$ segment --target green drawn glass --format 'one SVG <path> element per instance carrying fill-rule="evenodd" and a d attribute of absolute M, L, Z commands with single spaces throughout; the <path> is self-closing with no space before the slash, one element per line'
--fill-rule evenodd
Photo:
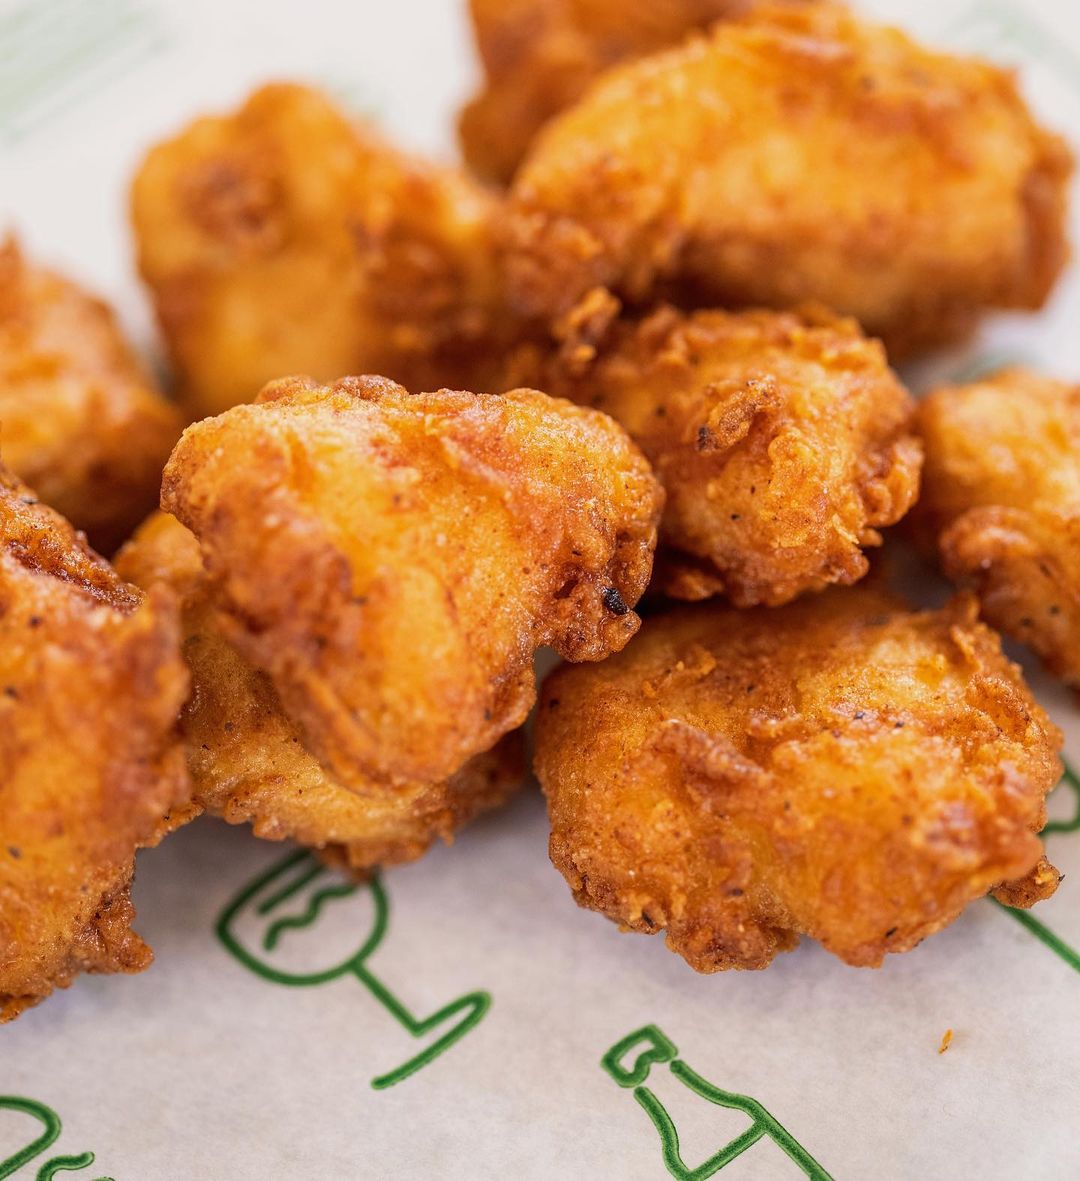
<path fill-rule="evenodd" d="M 654 1025 L 648 1025 L 620 1040 L 601 1058 L 601 1066 L 621 1087 L 632 1088 L 635 1099 L 648 1115 L 660 1138 L 663 1160 L 669 1174 L 681 1181 L 706 1181 L 763 1138 L 770 1137 L 804 1173 L 815 1181 L 832 1181 L 830 1175 L 758 1101 L 750 1097 L 721 1089 L 700 1076 L 678 1057 L 675 1045 Z M 653 1066 L 667 1064 L 672 1075 L 695 1094 L 713 1104 L 742 1111 L 751 1119 L 751 1126 L 696 1167 L 688 1166 L 681 1156 L 678 1132 L 668 1112 L 652 1090 L 644 1085 Z M 631 1066 L 624 1065 L 622 1061 L 632 1050 L 637 1052 Z"/>
<path fill-rule="evenodd" d="M 1080 973 L 1080 954 L 1027 910 L 1009 907 L 991 898 L 992 902 L 1024 927 L 1075 971 Z M 1066 760 L 1063 777 L 1056 790 L 1066 787 L 1073 794 L 1073 815 L 1066 820 L 1049 822 L 1042 830 L 1043 834 L 1068 833 L 1080 830 L 1080 779 Z"/>
<path fill-rule="evenodd" d="M 14 1096 L 0 1096 L 0 1110 L 9 1110 L 25 1112 L 40 1121 L 43 1129 L 40 1135 L 16 1153 L 0 1162 L 0 1181 L 9 1177 L 47 1149 L 56 1141 L 62 1130 L 60 1118 L 52 1109 L 37 1101 Z M 92 1152 L 85 1152 L 76 1156 L 60 1156 L 52 1158 L 41 1165 L 36 1175 L 36 1181 L 50 1181 L 58 1173 L 64 1171 L 77 1171 L 88 1167 L 96 1160 Z M 101 1177 L 95 1181 L 112 1181 L 111 1178 Z"/>
<path fill-rule="evenodd" d="M 459 997 L 425 1018 L 418 1018 L 366 967 L 366 961 L 383 940 L 388 926 L 389 902 L 378 876 L 364 885 L 338 881 L 320 887 L 320 880 L 330 876 L 327 868 L 303 850 L 282 859 L 244 888 L 225 908 L 215 928 L 221 943 L 241 964 L 265 980 L 291 987 L 318 986 L 349 975 L 358 980 L 411 1036 L 420 1037 L 440 1029 L 446 1030 L 422 1051 L 393 1070 L 372 1080 L 372 1087 L 379 1090 L 395 1085 L 437 1058 L 476 1026 L 491 1006 L 491 995 L 481 990 Z M 254 915 L 265 922 L 261 950 L 272 953 L 288 930 L 303 930 L 315 925 L 325 904 L 332 899 L 349 897 L 361 889 L 369 889 L 375 912 L 374 924 L 361 947 L 343 962 L 326 970 L 303 973 L 287 971 L 260 955 L 252 954 L 237 936 L 240 919 Z M 305 908 L 298 913 L 281 913 L 281 908 L 312 886 Z"/>

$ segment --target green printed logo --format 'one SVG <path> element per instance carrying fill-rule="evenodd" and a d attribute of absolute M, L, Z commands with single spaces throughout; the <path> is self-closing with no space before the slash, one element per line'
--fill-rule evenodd
<path fill-rule="evenodd" d="M 831 1177 L 756 1099 L 719 1088 L 699 1075 L 678 1057 L 675 1045 L 654 1025 L 648 1025 L 619 1040 L 601 1059 L 601 1066 L 621 1087 L 632 1088 L 635 1099 L 648 1115 L 660 1138 L 664 1163 L 669 1173 L 680 1181 L 706 1181 L 763 1138 L 771 1138 L 806 1175 L 816 1181 L 832 1181 Z M 712 1104 L 745 1112 L 752 1122 L 747 1130 L 727 1143 L 701 1164 L 692 1168 L 681 1157 L 678 1132 L 670 1115 L 652 1090 L 644 1085 L 653 1066 L 666 1064 L 671 1074 L 694 1094 Z M 623 1063 L 633 1052 L 634 1056 L 629 1066 Z"/>
<path fill-rule="evenodd" d="M 0 11 L 0 133 L 10 140 L 18 139 L 49 118 L 66 110 L 114 79 L 128 67 L 162 48 L 166 41 L 152 13 L 128 0 L 24 0 Z"/>
<path fill-rule="evenodd" d="M 0 1181 L 11 1176 L 47 1150 L 59 1137 L 62 1129 L 61 1120 L 52 1109 L 37 1101 L 14 1096 L 0 1096 L 0 1112 L 7 1110 L 26 1114 L 36 1120 L 41 1130 L 20 1149 L 0 1162 Z M 92 1151 L 73 1156 L 56 1156 L 42 1163 L 37 1171 L 35 1181 L 50 1181 L 57 1173 L 79 1171 L 89 1167 L 96 1160 Z M 102 1177 L 94 1181 L 112 1181 L 112 1178 Z"/>
<path fill-rule="evenodd" d="M 362 885 L 334 878 L 323 864 L 302 850 L 277 863 L 244 888 L 222 913 L 215 929 L 226 949 L 249 970 L 272 983 L 293 987 L 317 986 L 348 976 L 354 977 L 413 1038 L 438 1034 L 422 1051 L 392 1070 L 371 1080 L 373 1088 L 381 1090 L 399 1083 L 444 1053 L 479 1023 L 491 1005 L 491 994 L 479 990 L 457 998 L 427 1017 L 418 1019 L 368 968 L 366 963 L 384 939 L 389 923 L 389 901 L 378 876 Z M 310 936 L 303 941 L 301 968 L 287 967 L 275 953 L 282 950 L 285 935 L 314 930 L 327 903 L 365 894 L 373 911 L 370 931 L 357 951 L 354 942 L 344 957 L 325 968 L 319 958 L 327 954 L 322 939 Z M 252 929 L 257 949 L 253 952 L 240 934 L 245 925 Z"/>
<path fill-rule="evenodd" d="M 998 906 L 1024 927 L 1074 970 L 1080 973 L 1080 953 L 1027 910 L 1012 908 L 990 899 Z M 1072 813 L 1067 819 L 1048 822 L 1042 831 L 1043 836 L 1080 831 L 1080 779 L 1066 761 L 1064 777 L 1056 790 L 1068 789 L 1072 796 Z"/>

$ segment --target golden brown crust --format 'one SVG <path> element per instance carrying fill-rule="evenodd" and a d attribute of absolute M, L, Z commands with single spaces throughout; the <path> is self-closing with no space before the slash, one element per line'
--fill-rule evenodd
<path fill-rule="evenodd" d="M 78 972 L 138 972 L 150 962 L 152 954 L 130 927 L 134 912 L 128 897 L 136 849 L 154 843 L 169 824 L 169 814 L 186 806 L 190 789 L 174 724 L 187 689 L 172 598 L 161 590 L 145 598 L 88 549 L 74 530 L 4 469 L 0 468 L 0 783 L 0 1021 L 8 1020 L 58 987 L 67 987 Z"/>
<path fill-rule="evenodd" d="M 491 750 L 477 755 L 446 782 L 391 788 L 368 782 L 347 787 L 334 780 L 304 747 L 296 725 L 289 720 L 268 677 L 251 666 L 220 634 L 197 540 L 174 518 L 160 512 L 149 519 L 117 558 L 119 570 L 144 588 L 163 584 L 181 596 L 185 654 L 194 685 L 181 722 L 197 806 L 234 824 L 250 823 L 256 835 L 270 840 L 294 839 L 329 856 L 353 873 L 418 858 L 437 837 L 449 843 L 456 832 L 480 813 L 501 805 L 521 784 L 523 766 L 520 730 L 505 737 Z"/>
<path fill-rule="evenodd" d="M 111 309 L 65 278 L 31 264 L 11 236 L 0 242 L 0 439 L 6 464 L 47 502 L 88 533 L 93 544 L 109 553 L 156 504 L 162 467 L 181 430 L 180 413 L 155 389 L 152 380 L 124 342 Z"/>
<path fill-rule="evenodd" d="M 346 378 L 325 389 L 299 378 L 268 385 L 257 402 L 189 428 L 166 468 L 162 504 L 197 535 L 212 579 L 222 633 L 254 666 L 269 674 L 286 712 L 300 725 L 307 746 L 343 784 L 429 783 L 444 779 L 523 721 L 534 699 L 533 654 L 549 644 L 570 660 L 598 660 L 622 646 L 639 625 L 632 609 L 648 582 L 663 495 L 642 456 L 612 419 L 530 390 L 499 397 L 449 391 L 412 395 L 384 378 Z"/>
<path fill-rule="evenodd" d="M 580 350 L 548 366 L 543 388 L 613 415 L 627 430 L 652 464 L 667 494 L 660 538 L 667 547 L 653 584 L 673 597 L 696 599 L 723 592 L 737 606 L 779 605 L 806 591 L 857 581 L 869 567 L 862 548 L 881 544 L 879 529 L 901 518 L 917 497 L 922 448 L 910 429 L 914 402 L 889 368 L 880 342 L 866 339 L 853 322 L 810 307 L 800 314 L 758 311 L 735 314 L 713 311 L 685 314 L 663 307 L 642 321 L 619 323 L 601 339 L 594 360 L 584 359 Z"/>
<path fill-rule="evenodd" d="M 690 32 L 747 10 L 753 0 L 652 0 L 645 4 L 626 4 L 616 0 L 470 0 L 469 7 L 474 33 L 485 75 L 485 85 L 460 113 L 459 133 L 465 160 L 481 178 L 502 184 L 508 183 L 538 130 L 553 116 L 579 99 L 596 77 L 615 63 L 664 49 L 682 40 Z"/>
<path fill-rule="evenodd" d="M 924 542 L 937 546 L 945 573 L 951 580 L 976 591 L 984 617 L 996 627 L 1033 647 L 1057 676 L 1080 686 L 1080 387 L 1022 370 L 1009 369 L 970 385 L 938 388 L 919 405 L 918 422 L 927 451 L 925 491 L 915 518 Z"/>
<path fill-rule="evenodd" d="M 647 932 L 667 928 L 667 943 L 699 971 L 763 967 L 807 933 L 851 965 L 877 966 L 888 951 L 904 951 L 954 919 L 967 903 L 999 885 L 1024 877 L 1040 864 L 1045 795 L 1059 777 L 1061 736 L 1029 693 L 1017 667 L 1002 657 L 998 636 L 976 620 L 975 601 L 964 596 L 939 612 L 910 612 L 889 595 L 864 586 L 819 595 L 778 609 L 733 610 L 701 605 L 650 618 L 639 637 L 622 653 L 597 666 L 558 669 L 544 684 L 538 716 L 536 770 L 550 801 L 552 858 L 581 903 L 629 928 Z"/>
<path fill-rule="evenodd" d="M 146 155 L 132 185 L 131 206 L 141 272 L 154 297 L 159 321 L 181 381 L 181 395 L 194 418 L 251 400 L 266 381 L 294 372 L 331 380 L 344 373 L 385 373 L 416 388 L 460 380 L 491 342 L 497 286 L 491 223 L 492 197 L 460 172 L 429 166 L 400 153 L 367 126 L 351 121 L 318 92 L 298 85 L 263 86 L 232 114 L 199 119 Z"/>
<path fill-rule="evenodd" d="M 629 301 L 648 302 L 669 284 L 695 305 L 791 307 L 811 298 L 854 316 L 895 355 L 963 335 L 985 307 L 1039 308 L 1066 258 L 1064 225 L 1071 156 L 1063 142 L 1035 125 L 1010 73 L 976 60 L 928 52 L 895 30 L 860 21 L 838 4 L 766 5 L 683 46 L 610 71 L 580 102 L 546 126 L 515 178 L 503 229 L 510 297 L 521 311 L 554 319 L 592 288 L 603 285 Z"/>

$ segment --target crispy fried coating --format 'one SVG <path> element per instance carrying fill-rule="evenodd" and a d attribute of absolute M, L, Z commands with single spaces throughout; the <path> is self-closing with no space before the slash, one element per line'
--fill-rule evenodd
<path fill-rule="evenodd" d="M 536 770 L 548 796 L 552 825 L 551 856 L 582 906 L 598 910 L 628 929 L 651 933 L 666 928 L 668 945 L 698 971 L 764 967 L 805 933 L 851 965 L 878 966 L 887 952 L 907 950 L 954 919 L 968 903 L 1004 882 L 1028 877 L 1013 893 L 1030 901 L 1053 892 L 1059 876 L 1042 859 L 1037 833 L 1045 821 L 1044 797 L 1060 774 L 1061 735 L 1032 697 L 1017 667 L 1003 657 L 996 633 L 977 621 L 975 600 L 963 596 L 940 611 L 915 612 L 864 583 L 773 609 L 741 611 L 702 605 L 651 618 L 626 651 L 596 667 L 558 669 L 544 684 L 538 716 Z"/>
<path fill-rule="evenodd" d="M 110 553 L 157 502 L 162 467 L 182 428 L 178 410 L 163 397 L 122 338 L 111 309 L 67 279 L 29 262 L 12 236 L 0 242 L 0 440 L 7 465 L 43 499 L 88 533 L 93 544 Z"/>
<path fill-rule="evenodd" d="M 482 179 L 507 184 L 540 127 L 557 113 L 578 100 L 598 74 L 616 63 L 664 49 L 679 42 L 690 32 L 747 10 L 753 0 L 652 0 L 628 4 L 615 0 L 470 0 L 469 7 L 474 33 L 485 75 L 485 87 L 461 110 L 459 134 L 466 162 Z"/>
<path fill-rule="evenodd" d="M 837 4 L 766 5 L 680 47 L 615 69 L 544 130 L 514 179 L 504 229 L 509 294 L 519 310 L 549 318 L 564 313 L 596 285 L 639 303 L 668 288 L 694 306 L 792 306 L 813 299 L 857 318 L 869 334 L 883 338 L 891 357 L 963 335 L 986 307 L 1037 308 L 1043 303 L 1065 259 L 1066 184 L 1073 163 L 1064 142 L 1035 124 L 1010 73 L 984 62 L 926 51 L 898 31 L 862 21 Z"/>
<path fill-rule="evenodd" d="M 888 366 L 880 342 L 865 339 L 855 322 L 815 308 L 798 313 L 705 311 L 687 315 L 665 307 L 641 321 L 616 323 L 593 359 L 556 358 L 541 384 L 547 390 L 609 413 L 624 426 L 652 464 L 667 493 L 660 538 L 668 549 L 657 574 L 660 588 L 673 597 L 695 599 L 722 592 L 737 606 L 780 605 L 805 591 L 858 581 L 869 567 L 862 548 L 881 544 L 880 527 L 894 523 L 909 509 L 917 494 L 922 449 L 911 428 L 914 403 Z"/>
<path fill-rule="evenodd" d="M 250 823 L 256 835 L 269 840 L 294 839 L 355 872 L 418 858 L 437 837 L 449 843 L 455 832 L 481 813 L 502 804 L 520 785 L 523 770 L 521 731 L 507 735 L 444 782 L 393 788 L 368 783 L 363 789 L 345 787 L 326 772 L 304 746 L 296 725 L 285 714 L 269 677 L 253 668 L 221 635 L 198 541 L 175 518 L 161 512 L 148 519 L 117 558 L 117 567 L 123 576 L 146 589 L 164 583 L 182 602 L 184 653 L 191 671 L 192 692 L 181 719 L 196 806 L 233 824 Z"/>
<path fill-rule="evenodd" d="M 165 470 L 163 503 L 200 541 L 223 635 L 253 666 L 269 675 L 285 711 L 299 725 L 306 746 L 339 782 L 354 788 L 440 782 L 522 722 L 535 699 L 533 655 L 548 644 L 569 660 L 598 660 L 619 649 L 640 625 L 632 609 L 648 583 L 663 495 L 644 459 L 618 425 L 604 415 L 526 389 L 499 396 L 446 391 L 413 395 L 384 378 L 347 378 L 323 389 L 307 379 L 287 379 L 267 386 L 257 401 L 188 428 Z"/>
<path fill-rule="evenodd" d="M 175 606 L 166 593 L 143 596 L 89 549 L 66 521 L 40 503 L 29 489 L 0 466 L 0 1022 L 9 1020 L 82 972 L 136 972 L 150 964 L 152 952 L 130 928 L 134 913 L 129 894 L 136 849 L 156 843 L 170 825 L 170 811 L 184 808 L 190 789 L 174 724 L 187 689 Z"/>
<path fill-rule="evenodd" d="M 148 152 L 134 179 L 130 201 L 140 270 L 155 300 L 158 319 L 180 380 L 180 396 L 194 419 L 252 400 L 265 382 L 289 373 L 308 373 L 327 381 L 344 373 L 381 372 L 421 389 L 458 381 L 487 343 L 498 290 L 489 194 L 456 170 L 428 166 L 397 151 L 366 126 L 350 120 L 317 90 L 279 83 L 259 89 L 231 114 L 202 118 Z"/>
<path fill-rule="evenodd" d="M 918 422 L 926 447 L 926 487 L 915 517 L 922 539 L 937 548 L 946 576 L 977 593 L 983 616 L 994 626 L 1031 646 L 1056 675 L 1080 687 L 1080 387 L 1014 367 L 974 384 L 938 388 L 919 405 Z"/>

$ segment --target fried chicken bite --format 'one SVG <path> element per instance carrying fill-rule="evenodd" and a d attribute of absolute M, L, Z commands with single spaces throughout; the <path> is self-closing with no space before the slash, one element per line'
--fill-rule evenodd
<path fill-rule="evenodd" d="M 328 381 L 343 373 L 378 372 L 426 389 L 462 377 L 490 343 L 498 286 L 491 219 L 493 197 L 456 170 L 428 166 L 395 150 L 369 127 L 349 119 L 317 91 L 294 84 L 263 86 L 232 114 L 202 118 L 148 152 L 132 184 L 131 207 L 141 273 L 154 298 L 159 322 L 180 381 L 180 396 L 194 419 L 252 400 L 264 383 L 285 374 L 303 372 Z"/>
<path fill-rule="evenodd" d="M 123 339 L 111 309 L 67 279 L 29 262 L 12 235 L 0 242 L 0 440 L 7 465 L 44 500 L 89 534 L 92 543 L 110 553 L 157 502 L 161 469 L 183 426 L 178 411 L 159 391 Z"/>
<path fill-rule="evenodd" d="M 256 835 L 269 840 L 294 839 L 353 872 L 416 859 L 439 837 L 449 844 L 455 832 L 481 813 L 501 805 L 520 786 L 523 770 L 521 731 L 506 735 L 490 750 L 476 755 L 446 781 L 393 787 L 372 783 L 347 787 L 336 781 L 305 748 L 297 727 L 284 712 L 270 678 L 253 667 L 222 637 L 198 541 L 174 517 L 158 512 L 145 523 L 117 557 L 117 567 L 123 576 L 145 589 L 164 584 L 181 600 L 185 656 L 192 676 L 192 691 L 181 720 L 196 807 L 234 824 L 250 823 Z"/>
<path fill-rule="evenodd" d="M 947 577 L 977 594 L 985 620 L 1033 648 L 1057 676 L 1080 687 L 1080 387 L 1013 367 L 974 384 L 942 387 L 920 403 L 917 422 L 926 447 L 926 487 L 914 519 L 925 546 L 936 549 Z"/>
<path fill-rule="evenodd" d="M 544 684 L 536 729 L 536 770 L 548 797 L 552 826 L 550 854 L 582 906 L 600 911 L 629 931 L 667 931 L 667 945 L 698 971 L 764 967 L 807 934 L 852 966 L 879 966 L 887 952 L 905 951 L 955 919 L 967 903 L 1008 882 L 1002 898 L 1030 903 L 1053 892 L 1059 877 L 1043 858 L 1038 833 L 1045 821 L 1044 797 L 1060 775 L 1060 736 L 965 595 L 939 611 L 916 612 L 867 586 L 829 591 L 782 608 L 741 611 L 706 604 L 651 618 L 627 650 L 596 667 L 558 669 Z"/>
<path fill-rule="evenodd" d="M 174 724 L 187 689 L 175 607 L 167 593 L 140 594 L 85 545 L 83 538 L 4 468 L 0 466 L 0 1022 L 8 1021 L 84 972 L 138 972 L 149 965 L 153 954 L 131 928 L 134 912 L 129 895 L 136 849 L 157 843 L 186 805 L 190 789 Z"/>
<path fill-rule="evenodd" d="M 554 320 L 599 285 L 632 302 L 645 303 L 666 292 L 691 306 L 794 306 L 813 299 L 854 317 L 895 356 L 963 336 L 985 308 L 1040 308 L 1066 258 L 1064 227 L 1071 156 L 1063 141 L 1038 127 L 1022 101 L 1012 74 L 981 61 L 927 51 L 896 30 L 862 21 L 840 5 L 824 2 L 812 5 L 766 4 L 675 49 L 615 69 L 543 131 L 514 179 L 503 229 L 509 295 L 518 311 Z"/>
<path fill-rule="evenodd" d="M 500 184 L 508 183 L 539 128 L 555 114 L 577 101 L 596 77 L 615 63 L 664 49 L 679 42 L 690 32 L 747 10 L 753 0 L 653 0 L 628 4 L 613 0 L 470 0 L 469 9 L 486 84 L 460 113 L 459 134 L 466 162 L 481 178 Z"/>
<path fill-rule="evenodd" d="M 676 598 L 696 599 L 722 592 L 739 607 L 781 604 L 806 591 L 857 581 L 869 567 L 863 548 L 881 544 L 879 528 L 897 522 L 917 497 L 922 448 L 912 432 L 913 401 L 889 368 L 880 342 L 866 339 L 854 322 L 811 307 L 801 313 L 704 311 L 686 315 L 667 306 L 640 321 L 616 322 L 594 355 L 556 357 L 545 373 L 542 388 L 613 415 L 648 457 L 667 494 L 660 540 L 668 548 L 658 567 L 658 587 Z"/>
<path fill-rule="evenodd" d="M 605 416 L 526 389 L 499 396 L 447 391 L 412 395 L 386 379 L 361 376 L 322 387 L 298 377 L 270 384 L 256 401 L 189 428 L 166 467 L 161 504 L 195 534 L 201 546 L 222 634 L 256 669 L 266 673 L 308 748 L 335 779 L 351 788 L 439 783 L 523 722 L 535 698 L 533 657 L 538 646 L 551 645 L 567 660 L 599 660 L 621 647 L 640 625 L 632 609 L 648 583 L 663 495 L 646 462 L 618 425 Z"/>

